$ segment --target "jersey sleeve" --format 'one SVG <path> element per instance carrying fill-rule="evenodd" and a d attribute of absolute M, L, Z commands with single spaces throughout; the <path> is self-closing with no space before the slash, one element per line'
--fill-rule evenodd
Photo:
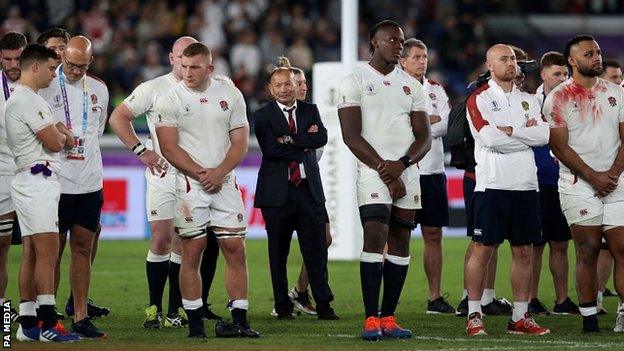
<path fill-rule="evenodd" d="M 154 109 L 156 113 L 157 120 L 155 124 L 156 127 L 178 127 L 178 114 L 177 107 L 180 103 L 175 100 L 172 95 L 166 94 L 158 97 L 154 105 Z"/>
<path fill-rule="evenodd" d="M 134 90 L 123 102 L 129 109 L 132 113 L 134 118 L 152 109 L 154 103 L 153 98 L 153 94 L 150 93 L 148 84 L 142 83 L 134 89 Z"/>
<path fill-rule="evenodd" d="M 413 92 L 411 93 L 412 99 L 411 111 L 414 112 L 420 111 L 427 112 L 428 110 L 427 95 L 426 97 L 425 91 L 421 83 L 415 79 L 412 79 L 413 85 L 412 83 L 412 88 Z"/>
<path fill-rule="evenodd" d="M 563 105 L 563 100 L 562 95 L 559 90 L 547 95 L 545 99 L 542 107 L 542 111 L 543 117 L 548 123 L 551 128 L 556 128 L 567 127 L 567 123 L 565 119 L 565 113 Z"/>
<path fill-rule="evenodd" d="M 20 104 L 18 113 L 21 120 L 35 133 L 36 133 L 48 126 L 56 123 L 50 107 L 46 104 L 37 104 L 36 108 L 31 108 L 32 103 L 28 104 Z M 24 107 L 29 107 L 25 110 Z"/>
<path fill-rule="evenodd" d="M 431 128 L 432 137 L 441 137 L 447 134 L 448 126 L 449 115 L 451 110 L 451 107 L 448 96 L 444 88 L 440 86 L 438 90 L 437 99 L 438 112 L 441 119 L 440 122 L 433 124 Z"/>
<path fill-rule="evenodd" d="M 108 114 L 109 97 L 109 93 L 107 88 L 108 87 L 104 86 L 102 91 L 101 100 L 102 107 L 99 118 L 98 135 L 101 136 L 103 135 L 106 125 Z"/>
<path fill-rule="evenodd" d="M 624 86 L 620 86 L 620 90 L 619 88 L 620 94 L 620 98 L 618 103 L 619 105 L 619 112 L 618 119 L 620 123 L 623 123 L 624 121 Z"/>
<path fill-rule="evenodd" d="M 231 131 L 243 127 L 248 126 L 248 124 L 246 104 L 243 96 L 239 89 L 233 88 L 234 91 L 232 103 L 232 109 L 230 117 L 229 130 Z M 227 108 L 225 100 L 220 102 L 222 109 Z"/>
<path fill-rule="evenodd" d="M 344 108 L 348 107 L 361 106 L 361 87 L 359 82 L 355 74 L 350 74 L 341 81 L 339 88 L 339 102 L 337 106 L 338 109 Z"/>

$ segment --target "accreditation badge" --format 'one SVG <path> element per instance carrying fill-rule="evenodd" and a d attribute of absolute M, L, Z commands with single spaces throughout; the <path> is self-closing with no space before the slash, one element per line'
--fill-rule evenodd
<path fill-rule="evenodd" d="M 70 150 L 67 151 L 67 159 L 72 160 L 84 160 L 85 158 L 85 145 L 84 138 L 78 136 L 74 136 L 74 147 Z"/>

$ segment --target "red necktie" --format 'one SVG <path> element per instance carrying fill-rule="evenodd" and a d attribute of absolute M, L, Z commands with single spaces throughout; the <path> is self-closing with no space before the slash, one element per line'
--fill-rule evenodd
<path fill-rule="evenodd" d="M 300 170 L 299 163 L 294 161 L 289 163 L 289 176 L 290 174 L 289 181 L 295 186 L 299 186 L 302 180 Z M 288 123 L 290 131 L 293 136 L 297 133 L 295 122 L 293 116 L 293 112 L 295 107 L 289 109 L 287 108 L 282 109 L 288 113 Z"/>

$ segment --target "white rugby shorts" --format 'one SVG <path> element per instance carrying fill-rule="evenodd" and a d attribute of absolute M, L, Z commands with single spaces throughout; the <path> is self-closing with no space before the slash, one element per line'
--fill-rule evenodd
<path fill-rule="evenodd" d="M 413 165 L 406 169 L 400 177 L 405 184 L 406 194 L 404 197 L 397 199 L 392 199 L 389 189 L 384 183 L 377 172 L 365 165 L 359 163 L 358 168 L 357 190 L 358 198 L 358 206 L 374 204 L 382 204 L 387 205 L 391 204 L 396 207 L 409 210 L 421 208 L 419 172 L 417 166 Z"/>
<path fill-rule="evenodd" d="M 145 171 L 146 185 L 146 212 L 148 222 L 159 220 L 173 219 L 175 215 L 176 191 L 175 187 L 177 170 L 170 166 L 168 170 L 163 176 L 159 175 L 153 175 L 147 167 Z"/>
<path fill-rule="evenodd" d="M 177 199 L 175 217 L 175 226 L 179 236 L 183 238 L 188 237 L 187 233 L 194 233 L 208 226 L 232 229 L 237 228 L 246 228 L 236 233 L 215 233 L 218 240 L 234 236 L 244 237 L 247 225 L 246 217 L 241 193 L 236 184 L 234 175 L 229 175 L 225 177 L 222 188 L 218 193 L 210 194 L 203 189 L 189 181 L 185 175 L 179 173 L 177 177 L 176 192 Z"/>
<path fill-rule="evenodd" d="M 587 182 L 579 177 L 566 173 L 560 175 L 559 188 L 561 208 L 569 225 L 576 224 L 594 226 L 624 226 L 624 173 L 620 178 L 618 182 L 618 186 L 614 192 L 602 198 L 595 196 L 596 190 Z"/>
<path fill-rule="evenodd" d="M 55 173 L 48 177 L 46 177 L 41 173 L 35 175 L 30 173 L 30 171 L 23 171 L 16 174 L 11 183 L 11 193 L 19 223 L 22 237 L 42 233 L 58 233 L 59 229 L 58 224 L 58 211 L 60 195 L 60 184 Z"/>

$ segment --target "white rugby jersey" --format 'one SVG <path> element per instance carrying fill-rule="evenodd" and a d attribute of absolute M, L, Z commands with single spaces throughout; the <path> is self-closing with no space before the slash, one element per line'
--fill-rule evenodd
<path fill-rule="evenodd" d="M 362 126 L 361 135 L 375 150 L 382 159 L 397 160 L 406 154 L 410 146 L 415 140 L 412 130 L 410 118 L 410 111 L 427 111 L 427 102 L 423 88 L 420 82 L 396 66 L 394 70 L 385 76 L 368 64 L 355 66 L 351 74 L 342 80 L 339 90 L 340 98 L 338 109 L 348 107 L 361 106 Z M 362 163 L 358 160 L 359 167 L 368 167 Z"/>
<path fill-rule="evenodd" d="M 540 107 L 543 106 L 545 98 L 543 84 L 536 89 L 535 95 L 538 100 Z"/>
<path fill-rule="evenodd" d="M 432 142 L 430 151 L 418 162 L 419 173 L 422 175 L 428 175 L 444 173 L 444 159 L 443 136 L 447 134 L 448 122 L 448 117 L 451 109 L 448 96 L 441 84 L 423 77 L 423 86 L 427 99 L 429 111 L 429 115 L 440 115 L 441 121 L 432 125 L 431 126 Z"/>
<path fill-rule="evenodd" d="M 51 108 L 45 100 L 34 92 L 30 87 L 23 85 L 18 85 L 7 102 L 5 107 L 6 129 L 8 140 L 8 145 L 14 156 L 16 165 L 19 170 L 27 169 L 32 166 L 39 163 L 44 164 L 48 162 L 51 169 L 58 173 L 60 170 L 60 161 L 59 154 L 46 149 L 41 141 L 37 138 L 36 133 L 48 126 L 56 123 L 53 116 Z"/>
<path fill-rule="evenodd" d="M 606 171 L 612 166 L 620 146 L 619 123 L 624 122 L 624 89 L 620 86 L 599 78 L 596 83 L 590 90 L 569 79 L 559 85 L 547 96 L 544 104 L 543 113 L 552 128 L 567 127 L 569 135 L 568 144 L 581 158 L 586 164 L 596 171 Z M 560 167 L 560 175 L 571 174 L 570 170 L 561 162 Z"/>
<path fill-rule="evenodd" d="M 103 188 L 103 168 L 99 137 L 103 134 L 106 125 L 109 94 L 106 84 L 98 78 L 86 73 L 82 78 L 76 81 L 69 81 L 65 75 L 64 81 L 72 132 L 76 146 L 71 150 L 63 150 L 60 154 L 62 172 L 59 176 L 59 181 L 61 185 L 61 193 L 68 194 L 83 194 L 97 191 Z M 51 82 L 49 87 L 41 90 L 37 93 L 46 100 L 52 109 L 55 121 L 60 122 L 69 128 L 66 118 L 64 100 L 61 87 L 60 72 L 62 65 L 57 68 L 57 77 Z M 84 103 L 84 94 L 86 90 L 86 100 L 87 122 L 83 127 Z"/>
<path fill-rule="evenodd" d="M 145 113 L 152 145 L 146 145 L 153 149 L 156 153 L 162 156 L 155 129 L 155 124 L 157 121 L 154 105 L 158 96 L 163 94 L 179 84 L 179 81 L 174 77 L 173 73 L 169 73 L 145 82 L 136 87 L 134 90 L 123 102 L 133 114 L 134 118 Z"/>
<path fill-rule="evenodd" d="M 14 175 L 16 168 L 14 156 L 9 147 L 7 137 L 5 122 L 5 116 L 4 112 L 6 103 L 5 94 L 11 95 L 18 84 L 17 82 L 12 82 L 0 69 L 0 84 L 3 88 L 3 90 L 0 94 L 0 175 Z M 7 91 L 5 92 L 4 88 L 6 85 Z"/>
<path fill-rule="evenodd" d="M 533 150 L 529 147 L 545 145 L 548 141 L 549 135 L 548 124 L 541 118 L 539 102 L 534 95 L 523 91 L 514 86 L 511 92 L 505 93 L 497 83 L 490 79 L 487 83 L 480 87 L 469 96 L 466 104 L 467 116 L 472 134 L 475 140 L 476 180 L 475 191 L 485 191 L 485 189 L 514 190 L 521 191 L 538 189 L 537 170 Z M 511 126 L 513 131 L 510 137 L 496 126 Z M 526 121 L 531 118 L 536 119 L 539 125 L 531 127 L 525 127 Z"/>
<path fill-rule="evenodd" d="M 155 111 L 158 121 L 155 127 L 166 126 L 174 126 L 178 128 L 179 146 L 187 152 L 192 159 L 202 167 L 215 168 L 223 161 L 230 146 L 230 139 L 229 132 L 235 129 L 248 126 L 245 101 L 239 89 L 226 80 L 213 78 L 206 90 L 199 93 L 190 89 L 182 82 L 166 93 L 158 97 L 155 106 Z M 199 183 L 189 177 L 189 180 L 197 186 Z"/>

